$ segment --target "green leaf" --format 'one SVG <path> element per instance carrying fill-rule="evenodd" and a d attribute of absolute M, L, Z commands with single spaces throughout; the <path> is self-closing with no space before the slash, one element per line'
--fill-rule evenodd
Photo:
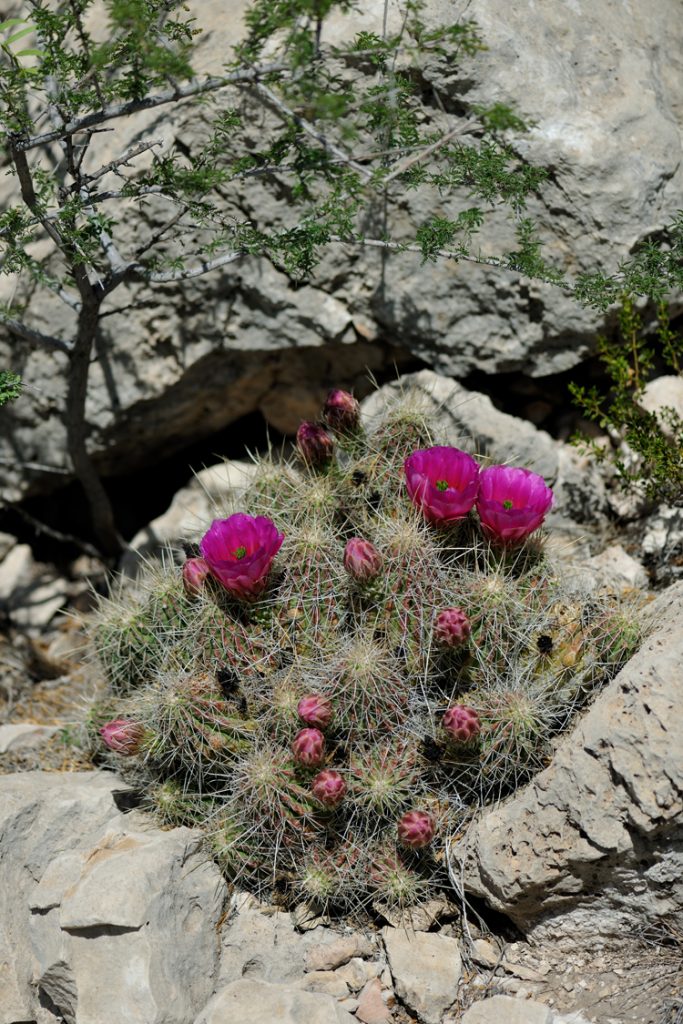
<path fill-rule="evenodd" d="M 13 43 L 27 35 L 35 31 L 34 27 L 32 25 L 16 33 L 7 39 L 6 42 L 8 45 Z"/>
<path fill-rule="evenodd" d="M 1 23 L 0 24 L 0 32 L 3 32 L 17 25 L 22 24 L 26 24 L 26 19 L 18 18 L 11 18 Z"/>
<path fill-rule="evenodd" d="M 27 48 L 16 52 L 15 57 L 33 56 L 44 57 L 45 53 L 39 49 L 31 48 Z"/>

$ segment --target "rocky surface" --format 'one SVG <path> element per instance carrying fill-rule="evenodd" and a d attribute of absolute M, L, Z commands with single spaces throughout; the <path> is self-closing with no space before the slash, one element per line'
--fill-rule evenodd
<path fill-rule="evenodd" d="M 92 371 L 88 408 L 91 447 L 103 472 L 116 472 L 124 459 L 129 466 L 147 464 L 258 409 L 280 430 L 292 431 L 300 418 L 314 414 L 326 387 L 341 384 L 367 390 L 366 371 L 379 373 L 416 356 L 440 371 L 461 377 L 475 369 L 491 373 L 519 370 L 537 376 L 568 369 L 586 354 L 595 332 L 596 316 L 580 309 L 569 294 L 485 267 L 445 262 L 423 267 L 415 253 L 395 254 L 386 262 L 380 252 L 339 247 L 328 251 L 313 280 L 301 288 L 265 259 L 249 258 L 175 289 L 165 286 L 154 291 L 136 285 L 115 295 L 115 306 L 126 310 L 107 316 Z M 488 50 L 457 68 L 434 57 L 419 70 L 430 117 L 436 130 L 447 131 L 464 104 L 512 102 L 535 124 L 516 144 L 522 157 L 549 167 L 549 176 L 532 208 L 549 243 L 549 255 L 570 272 L 616 266 L 639 241 L 655 236 L 678 206 L 681 187 L 681 21 L 676 0 L 663 0 L 648 9 L 613 1 L 511 5 L 499 0 L 478 0 L 457 10 L 442 0 L 429 0 L 424 11 L 428 22 L 465 14 L 479 22 Z M 69 478 L 61 416 L 64 399 L 63 355 L 28 349 L 2 332 L 0 359 L 20 370 L 33 389 L 2 411 L 2 461 L 8 497 L 52 489 Z M 201 116 L 180 109 L 172 122 L 166 110 L 142 113 L 99 139 L 103 161 L 119 155 L 132 138 L 159 137 L 166 149 L 177 142 L 190 151 L 204 127 Z M 244 8 L 244 0 L 214 0 L 193 4 L 201 23 L 211 27 L 200 44 L 196 65 L 201 73 L 221 72 Z M 43 302 L 8 280 L 7 301 L 28 302 L 32 325 L 70 334 L 73 313 L 54 297 Z M 408 197 L 389 226 L 392 235 L 409 238 L 428 216 L 455 210 L 437 196 Z M 260 183 L 241 200 L 240 214 L 266 224 L 280 217 L 274 188 Z M 380 32 L 384 3 L 372 0 L 348 19 L 330 25 L 334 43 L 362 29 Z M 515 247 L 509 221 L 498 215 L 480 244 L 484 252 Z M 131 226 L 131 244 L 140 242 Z"/>
<path fill-rule="evenodd" d="M 629 937 L 630 931 L 683 915 L 683 861 L 680 856 L 683 837 L 683 712 L 680 699 L 681 669 L 683 662 L 683 585 L 678 584 L 661 594 L 643 617 L 649 631 L 640 650 L 596 700 L 574 730 L 560 741 L 553 764 L 500 808 L 487 811 L 453 851 L 453 868 L 463 887 L 513 919 L 533 940 L 549 939 L 569 945 L 585 943 L 589 936 L 594 949 Z"/>
<path fill-rule="evenodd" d="M 118 806 L 126 806 L 126 788 L 116 777 L 105 773 L 55 774 L 26 773 L 3 777 L 0 792 L 0 861 L 4 869 L 0 895 L 0 1024 L 34 1021 L 73 1024 L 186 1024 L 210 997 L 217 977 L 220 950 L 217 929 L 226 898 L 225 882 L 201 850 L 197 835 L 186 829 L 164 831 L 149 827 L 149 820 L 138 812 L 122 813 Z"/>
<path fill-rule="evenodd" d="M 411 932 L 406 929 L 383 929 L 382 935 L 397 995 L 408 1008 L 413 1011 L 424 1024 L 439 1024 L 444 1013 L 456 1000 L 462 971 L 462 963 L 459 944 L 454 938 L 429 932 Z"/>

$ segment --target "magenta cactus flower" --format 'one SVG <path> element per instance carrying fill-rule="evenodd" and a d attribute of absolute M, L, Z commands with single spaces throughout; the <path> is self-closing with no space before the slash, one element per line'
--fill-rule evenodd
<path fill-rule="evenodd" d="M 324 806 L 328 808 L 334 808 L 341 802 L 345 795 L 347 788 L 346 783 L 340 773 L 336 771 L 327 769 L 320 772 L 313 780 L 311 786 L 312 792 L 315 798 Z"/>
<path fill-rule="evenodd" d="M 324 468 L 330 463 L 334 454 L 334 442 L 331 436 L 323 427 L 308 421 L 303 421 L 297 431 L 296 442 L 299 453 L 305 462 L 313 468 Z"/>
<path fill-rule="evenodd" d="M 445 713 L 442 720 L 443 727 L 452 739 L 461 744 L 471 743 L 479 734 L 481 730 L 481 724 L 478 713 L 472 708 L 464 705 L 452 705 Z"/>
<path fill-rule="evenodd" d="M 353 537 L 346 544 L 344 554 L 344 565 L 348 573 L 356 580 L 360 582 L 367 582 L 375 578 L 381 570 L 383 559 L 380 553 L 371 542 L 359 537 Z"/>
<path fill-rule="evenodd" d="M 404 466 L 408 492 L 414 504 L 420 508 L 427 519 L 433 523 L 449 523 L 465 517 L 473 506 L 477 497 L 479 468 L 475 460 L 464 451 L 449 446 L 436 446 L 415 451 L 405 461 Z"/>
<path fill-rule="evenodd" d="M 447 647 L 456 648 L 465 644 L 471 633 L 471 624 L 469 618 L 460 608 L 454 607 L 442 610 L 437 616 L 434 627 L 434 636 L 437 642 Z"/>
<path fill-rule="evenodd" d="M 541 476 L 525 468 L 502 466 L 490 466 L 480 472 L 479 493 L 477 499 L 477 509 L 483 531 L 494 541 L 505 545 L 517 543 L 525 538 L 540 526 L 553 503 L 553 493 Z"/>
<path fill-rule="evenodd" d="M 197 596 L 202 590 L 206 580 L 211 574 L 211 570 L 207 561 L 203 558 L 191 558 L 184 563 L 182 569 L 182 576 L 184 589 L 187 596 L 192 597 Z"/>
<path fill-rule="evenodd" d="M 360 406 L 358 402 L 349 392 L 339 389 L 330 390 L 323 408 L 323 419 L 330 428 L 341 433 L 351 433 L 358 429 L 360 421 Z"/>
<path fill-rule="evenodd" d="M 144 736 L 144 728 L 141 724 L 129 719 L 119 718 L 110 721 L 100 728 L 99 733 L 107 747 L 114 752 L 124 755 L 130 756 L 138 753 Z"/>
<path fill-rule="evenodd" d="M 292 744 L 292 749 L 295 759 L 304 766 L 318 766 L 323 760 L 324 756 L 325 742 L 323 734 L 316 728 L 307 728 L 299 731 Z"/>
<path fill-rule="evenodd" d="M 333 710 L 331 702 L 326 698 L 320 695 L 312 694 L 304 697 L 298 702 L 297 709 L 298 715 L 306 724 L 324 729 L 330 722 L 333 716 Z"/>
<path fill-rule="evenodd" d="M 404 814 L 399 821 L 397 828 L 399 841 L 404 845 L 414 849 L 424 848 L 432 842 L 435 830 L 433 818 L 426 811 L 413 810 Z"/>
<path fill-rule="evenodd" d="M 255 517 L 242 513 L 237 513 L 226 519 L 215 520 L 200 542 L 200 549 L 214 577 L 233 595 L 246 601 L 251 601 L 261 594 L 265 588 L 272 563 L 285 538 L 270 519 L 260 516 Z"/>

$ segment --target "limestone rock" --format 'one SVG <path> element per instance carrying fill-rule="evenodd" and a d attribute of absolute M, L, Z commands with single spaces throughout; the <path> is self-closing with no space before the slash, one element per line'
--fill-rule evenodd
<path fill-rule="evenodd" d="M 236 510 L 235 503 L 254 477 L 256 467 L 253 463 L 234 460 L 208 467 L 198 472 L 185 487 L 176 492 L 168 509 L 136 534 L 130 542 L 130 550 L 122 557 L 120 569 L 125 575 L 134 576 L 142 560 L 158 555 L 164 548 L 177 546 L 186 540 L 196 540 L 199 534 L 204 532 L 212 519 L 224 517 Z"/>
<path fill-rule="evenodd" d="M 226 985 L 243 977 L 247 977 L 272 982 L 295 983 L 304 972 L 305 959 L 308 953 L 320 946 L 322 937 L 327 935 L 321 928 L 302 934 L 296 931 L 291 914 L 281 912 L 265 915 L 257 903 L 241 894 L 234 901 L 234 911 L 222 932 L 219 984 Z"/>
<path fill-rule="evenodd" d="M 246 978 L 233 982 L 219 991 L 208 1003 L 196 1019 L 194 1024 L 235 1024 L 247 1021 L 251 1024 L 340 1024 L 354 1024 L 354 1018 L 329 995 L 302 991 L 285 985 L 270 984 L 264 981 Z"/>
<path fill-rule="evenodd" d="M 591 949 L 608 940 L 614 942 L 666 916 L 683 916 L 683 859 L 680 852 L 683 833 L 683 710 L 680 698 L 683 658 L 683 584 L 676 584 L 657 598 L 641 616 L 647 633 L 639 651 L 598 697 L 572 732 L 561 740 L 552 764 L 502 806 L 485 812 L 466 837 L 454 846 L 454 867 L 461 875 L 465 890 L 486 899 L 489 904 L 508 915 L 530 936 L 573 944 L 590 939 Z"/>
<path fill-rule="evenodd" d="M 330 942 L 313 946 L 306 955 L 306 969 L 310 971 L 332 970 L 348 962 L 353 958 L 370 955 L 373 951 L 372 943 L 364 936 L 358 933 L 353 933 L 336 938 Z"/>
<path fill-rule="evenodd" d="M 391 1019 L 392 1015 L 391 1011 L 383 999 L 381 984 L 378 977 L 368 981 L 359 995 L 358 1006 L 356 1010 L 356 1018 L 366 1024 L 384 1024 Z"/>
<path fill-rule="evenodd" d="M 648 576 L 643 566 L 639 561 L 628 554 L 621 544 L 613 544 L 606 548 L 598 555 L 594 556 L 586 562 L 586 567 L 594 573 L 608 587 L 618 593 L 628 589 L 646 588 L 648 584 Z"/>
<path fill-rule="evenodd" d="M 15 724 L 0 725 L 0 754 L 21 749 L 36 747 L 42 744 L 59 730 L 59 726 L 41 725 L 30 723 L 19 723 Z"/>
<path fill-rule="evenodd" d="M 0 779 L 0 855 L 4 872 L 0 900 L 0 978 L 7 976 L 11 1001 L 0 1006 L 0 1024 L 35 1019 L 41 1005 L 71 1024 L 168 1024 L 190 1024 L 213 989 L 219 954 L 216 930 L 226 896 L 224 881 L 201 849 L 197 834 L 186 828 L 163 831 L 152 826 L 148 818 L 139 812 L 121 813 L 116 804 L 117 792 L 126 789 L 117 777 L 96 772 L 55 774 L 29 772 Z"/>
<path fill-rule="evenodd" d="M 498 995 L 473 1004 L 463 1015 L 461 1019 L 462 1024 L 514 1024 L 553 1024 L 556 1018 L 550 1008 L 540 1003 L 530 1000 L 525 1000 L 507 996 Z"/>
<path fill-rule="evenodd" d="M 644 410 L 655 414 L 663 431 L 673 437 L 672 429 L 667 419 L 665 409 L 672 410 L 679 418 L 683 419 L 683 376 L 671 375 L 665 375 L 655 378 L 646 384 L 643 394 L 639 400 L 639 404 Z"/>
<path fill-rule="evenodd" d="M 643 560 L 660 586 L 679 580 L 683 574 L 683 507 L 675 507 L 661 504 L 646 521 L 643 527 L 641 549 L 643 553 Z"/>
<path fill-rule="evenodd" d="M 442 1014 L 455 1001 L 462 970 L 462 963 L 459 944 L 455 939 L 438 933 L 414 932 L 391 928 L 383 928 L 382 933 L 397 996 L 406 1005 L 426 1024 L 439 1024 Z"/>

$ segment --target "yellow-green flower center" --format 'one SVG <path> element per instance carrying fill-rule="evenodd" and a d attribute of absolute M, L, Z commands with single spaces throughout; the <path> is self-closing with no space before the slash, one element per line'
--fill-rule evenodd
<path fill-rule="evenodd" d="M 448 482 L 445 480 L 437 480 L 435 485 L 438 490 L 443 492 L 447 490 L 449 486 Z"/>
<path fill-rule="evenodd" d="M 502 502 L 503 506 L 506 510 L 512 509 L 513 507 L 513 502 L 508 499 Z"/>
<path fill-rule="evenodd" d="M 234 550 L 234 556 L 238 559 L 242 559 L 246 554 L 246 546 L 241 546 Z"/>

